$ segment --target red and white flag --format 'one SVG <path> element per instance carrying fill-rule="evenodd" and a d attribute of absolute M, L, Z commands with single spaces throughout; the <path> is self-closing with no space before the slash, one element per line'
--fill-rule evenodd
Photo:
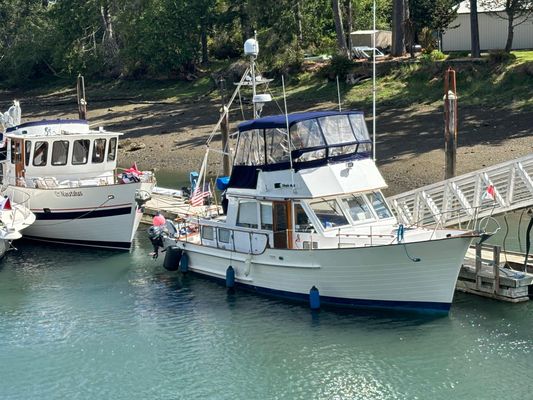
<path fill-rule="evenodd" d="M 204 199 L 209 197 L 212 195 L 211 194 L 209 186 L 208 184 L 206 188 L 204 186 L 204 191 L 201 187 L 200 189 L 201 184 L 197 184 L 190 198 L 190 202 L 191 206 L 202 206 L 204 203 Z"/>
<path fill-rule="evenodd" d="M 10 210 L 12 209 L 10 200 L 7 196 L 0 201 L 0 210 Z"/>
<path fill-rule="evenodd" d="M 489 199 L 493 201 L 495 200 L 495 189 L 493 185 L 491 183 L 486 189 L 482 197 L 482 200 Z"/>

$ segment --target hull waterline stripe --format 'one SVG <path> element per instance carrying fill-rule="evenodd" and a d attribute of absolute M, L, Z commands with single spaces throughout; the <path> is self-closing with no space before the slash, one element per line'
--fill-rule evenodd
<path fill-rule="evenodd" d="M 77 211 L 57 212 L 53 211 L 49 212 L 39 212 L 33 211 L 38 221 L 43 220 L 62 220 L 81 219 L 96 218 L 107 217 L 130 214 L 134 208 L 130 206 L 131 207 L 126 207 L 111 209 L 100 209 L 81 211 Z"/>
<path fill-rule="evenodd" d="M 46 238 L 34 236 L 24 235 L 23 237 L 26 239 L 53 243 L 74 245 L 88 247 L 95 247 L 108 249 L 127 250 L 131 249 L 131 242 L 123 242 L 101 241 L 78 240 L 74 239 L 50 238 Z"/>
<path fill-rule="evenodd" d="M 401 301 L 383 300 L 357 299 L 352 299 L 324 296 L 320 295 L 320 304 L 343 308 L 361 308 L 391 310 L 397 310 L 414 312 L 433 313 L 448 314 L 452 303 L 436 302 Z M 273 297 L 287 300 L 307 303 L 310 299 L 308 294 L 297 293 L 255 286 L 235 281 L 235 287 L 261 294 L 269 297 Z M 189 270 L 196 275 L 225 284 L 225 279 L 216 277 L 211 275 L 207 275 L 197 271 Z"/>

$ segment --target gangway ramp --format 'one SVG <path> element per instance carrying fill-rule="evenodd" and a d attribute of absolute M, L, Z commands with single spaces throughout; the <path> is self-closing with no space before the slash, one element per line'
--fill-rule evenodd
<path fill-rule="evenodd" d="M 451 226 L 480 219 L 487 216 L 533 206 L 533 153 L 526 156 L 489 167 L 393 196 L 389 197 L 390 204 L 400 223 L 407 225 L 438 226 Z M 492 196 L 487 193 L 492 191 Z"/>

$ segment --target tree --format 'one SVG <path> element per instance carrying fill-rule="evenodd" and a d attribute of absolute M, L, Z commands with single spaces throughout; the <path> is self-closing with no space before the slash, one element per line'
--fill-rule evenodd
<path fill-rule="evenodd" d="M 528 17 L 533 14 L 533 0 L 481 0 L 482 5 L 489 10 L 495 10 L 489 12 L 490 15 L 507 20 L 507 36 L 505 48 L 505 52 L 510 52 L 512 48 L 515 27 L 528 21 Z M 501 10 L 502 5 L 504 9 L 502 14 Z"/>
<path fill-rule="evenodd" d="M 337 40 L 338 52 L 343 55 L 348 56 L 348 51 L 346 43 L 343 25 L 341 11 L 340 7 L 339 0 L 332 0 L 333 18 L 334 18 Z"/>
<path fill-rule="evenodd" d="M 479 30 L 478 25 L 477 4 L 477 0 L 470 0 L 470 17 L 471 39 L 471 58 L 480 58 L 480 51 Z"/>
<path fill-rule="evenodd" d="M 392 27 L 392 47 L 391 54 L 394 56 L 403 56 L 406 51 L 406 23 L 409 19 L 409 15 L 408 0 L 393 0 Z"/>

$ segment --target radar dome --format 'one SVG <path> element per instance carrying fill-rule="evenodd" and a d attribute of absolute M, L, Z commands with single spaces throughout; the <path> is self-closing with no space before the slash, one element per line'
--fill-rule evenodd
<path fill-rule="evenodd" d="M 245 55 L 249 56 L 253 56 L 255 57 L 257 56 L 259 51 L 259 47 L 258 43 L 255 39 L 251 38 L 244 43 L 244 51 Z"/>

